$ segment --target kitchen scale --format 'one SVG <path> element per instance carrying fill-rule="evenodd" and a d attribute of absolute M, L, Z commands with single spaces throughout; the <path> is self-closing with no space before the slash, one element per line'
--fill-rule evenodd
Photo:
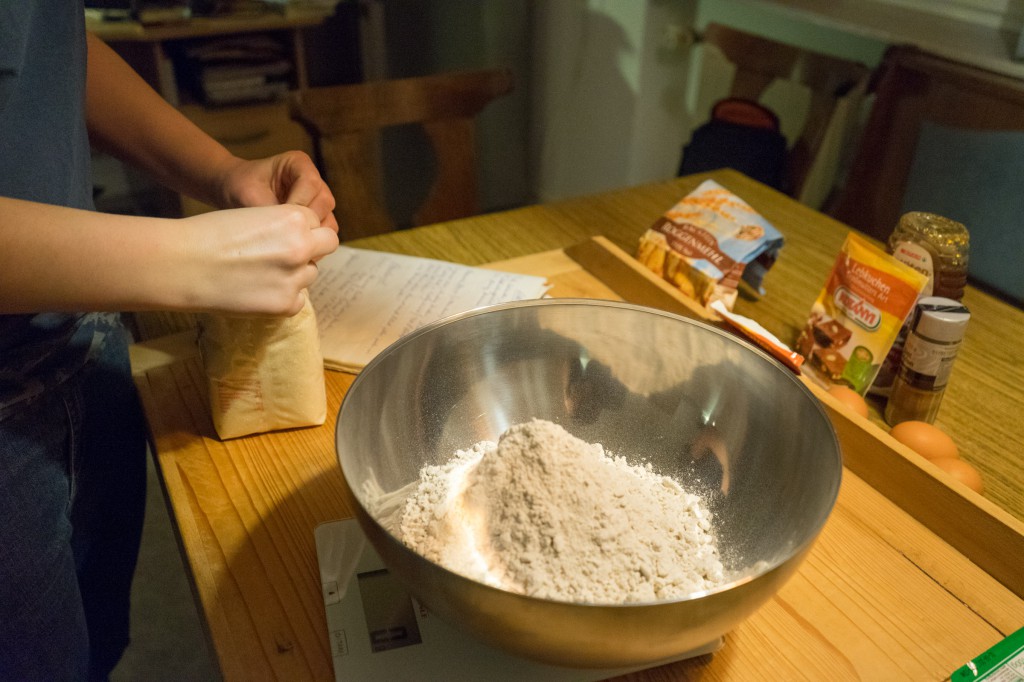
<path fill-rule="evenodd" d="M 450 626 L 429 612 L 407 593 L 395 577 L 389 573 L 354 518 L 320 524 L 314 531 L 335 677 L 336 682 L 413 682 L 449 679 L 454 680 L 498 682 L 529 680 L 533 682 L 591 682 L 709 653 L 721 648 L 723 642 L 720 637 L 707 645 L 681 655 L 652 664 L 617 669 L 575 669 L 553 666 L 520 658 L 491 647 Z"/>

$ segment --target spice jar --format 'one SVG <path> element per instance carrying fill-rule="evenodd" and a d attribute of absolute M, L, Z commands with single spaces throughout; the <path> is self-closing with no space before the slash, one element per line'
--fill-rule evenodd
<path fill-rule="evenodd" d="M 958 301 L 962 298 L 967 281 L 969 249 L 969 233 L 962 223 L 936 214 L 921 212 L 908 212 L 900 218 L 888 241 L 888 250 L 893 257 L 928 276 L 929 280 L 921 294 L 922 297 L 937 296 Z M 904 325 L 879 369 L 870 390 L 873 394 L 888 395 L 900 368 L 902 355 L 909 328 Z"/>
<path fill-rule="evenodd" d="M 956 300 L 940 297 L 927 297 L 918 301 L 908 327 L 909 331 L 903 351 L 902 362 L 885 409 L 885 419 L 891 425 L 910 420 L 933 422 L 939 408 L 952 367 L 970 317 L 968 309 Z"/>

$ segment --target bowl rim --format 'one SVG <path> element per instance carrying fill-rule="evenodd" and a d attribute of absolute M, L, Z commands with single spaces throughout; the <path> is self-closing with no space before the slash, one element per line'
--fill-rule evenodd
<path fill-rule="evenodd" d="M 495 313 L 511 309 L 554 306 L 587 306 L 625 309 L 661 316 L 701 328 L 755 353 L 763 360 L 771 364 L 801 391 L 826 425 L 836 462 L 838 475 L 832 483 L 827 506 L 804 541 L 790 548 L 783 558 L 777 558 L 764 564 L 759 570 L 746 572 L 741 576 L 710 589 L 694 591 L 682 597 L 654 601 L 621 603 L 579 602 L 537 597 L 505 589 L 473 579 L 435 562 L 429 562 L 431 566 L 475 585 L 502 593 L 533 600 L 573 606 L 600 608 L 645 607 L 694 601 L 728 591 L 780 569 L 793 558 L 806 556 L 835 509 L 844 473 L 844 467 L 840 443 L 833 424 L 823 404 L 789 367 L 756 345 L 744 338 L 703 321 L 644 305 L 621 301 L 567 297 L 531 299 L 482 306 L 446 316 L 422 326 L 400 337 L 381 351 L 361 370 L 347 390 L 338 409 L 335 421 L 335 457 L 347 487 L 366 518 L 397 543 L 409 551 L 414 551 L 381 524 L 365 507 L 357 491 L 349 484 L 339 450 L 339 438 L 341 422 L 346 403 L 366 375 L 401 347 L 439 328 L 451 325 L 477 316 Z"/>

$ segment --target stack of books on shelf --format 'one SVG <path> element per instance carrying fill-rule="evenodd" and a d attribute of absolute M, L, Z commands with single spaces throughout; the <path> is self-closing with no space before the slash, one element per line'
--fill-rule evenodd
<path fill-rule="evenodd" d="M 262 0 L 267 4 L 273 6 L 287 17 L 295 18 L 308 17 L 320 17 L 325 18 L 334 14 L 336 7 L 340 0 Z"/>
<path fill-rule="evenodd" d="M 206 105 L 222 105 L 274 101 L 286 95 L 289 89 L 293 66 L 282 43 L 268 36 L 248 36 L 243 39 L 231 38 L 204 43 L 189 50 L 186 56 L 191 64 L 188 70 L 192 75 L 192 89 Z"/>
<path fill-rule="evenodd" d="M 292 70 L 291 64 L 286 59 L 272 62 L 255 64 L 220 64 L 203 68 L 201 76 L 204 102 L 213 105 L 220 105 L 277 100 L 286 95 L 289 89 L 289 76 Z"/>
<path fill-rule="evenodd" d="M 186 0 L 141 0 L 133 3 L 133 16 L 136 20 L 145 25 L 156 25 L 186 22 L 191 18 L 192 14 L 190 3 Z"/>

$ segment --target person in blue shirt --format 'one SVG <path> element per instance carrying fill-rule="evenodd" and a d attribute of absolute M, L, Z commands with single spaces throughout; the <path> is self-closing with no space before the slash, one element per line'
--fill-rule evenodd
<path fill-rule="evenodd" d="M 316 261 L 338 247 L 333 196 L 307 155 L 293 151 L 253 162 L 235 157 L 170 106 L 104 43 L 85 31 L 83 3 L 64 0 L 0 0 L 0 680 L 59 680 L 106 679 L 128 643 L 128 597 L 138 549 L 145 493 L 145 431 L 128 366 L 128 336 L 119 316 L 120 311 L 166 310 L 279 315 L 296 314 L 317 272 Z M 170 188 L 224 210 L 181 219 L 102 214 L 93 209 L 89 146 L 133 164 Z"/>

